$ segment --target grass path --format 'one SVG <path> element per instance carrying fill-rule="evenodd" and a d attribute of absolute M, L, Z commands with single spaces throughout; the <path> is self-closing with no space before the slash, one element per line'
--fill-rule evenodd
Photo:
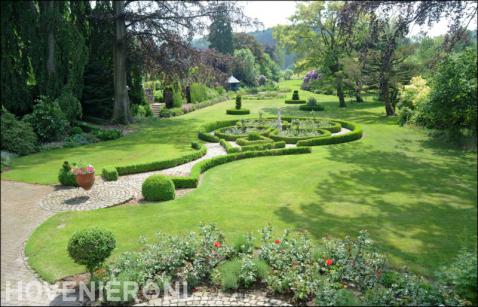
<path fill-rule="evenodd" d="M 476 153 L 466 153 L 431 140 L 423 131 L 396 126 L 396 119 L 383 117 L 383 106 L 379 103 L 351 104 L 347 109 L 339 109 L 335 97 L 315 95 L 327 109 L 320 116 L 352 120 L 364 126 L 364 138 L 359 141 L 337 145 L 314 147 L 311 155 L 267 157 L 238 161 L 220 166 L 206 172 L 199 188 L 177 200 L 161 203 L 125 206 L 86 212 L 70 212 L 57 214 L 39 227 L 28 242 L 26 251 L 32 265 L 45 279 L 52 281 L 61 277 L 83 271 L 82 267 L 75 265 L 66 254 L 66 243 L 74 231 L 89 226 L 100 226 L 114 231 L 118 243 L 113 258 L 122 251 L 140 248 L 139 238 L 141 234 L 152 239 L 156 232 L 175 233 L 198 229 L 199 222 L 217 223 L 229 240 L 241 232 L 254 231 L 269 223 L 279 232 L 286 228 L 309 234 L 317 242 L 324 236 L 341 237 L 354 234 L 365 227 L 390 256 L 391 263 L 397 266 L 407 265 L 410 269 L 430 275 L 463 247 L 475 245 L 477 229 Z M 146 125 L 140 133 L 154 133 L 154 140 L 162 139 L 162 146 L 185 146 L 196 137 L 193 129 L 204 122 L 229 118 L 224 112 L 233 102 L 224 102 L 180 117 Z M 286 115 L 307 115 L 295 106 L 286 106 L 281 99 L 269 100 L 243 100 L 243 105 L 252 111 L 251 117 L 256 117 L 259 111 L 274 115 L 277 107 L 282 107 Z M 148 140 L 142 139 L 142 144 L 148 144 Z M 301 92 L 301 96 L 313 95 Z M 38 161 L 39 168 L 44 162 Z"/>

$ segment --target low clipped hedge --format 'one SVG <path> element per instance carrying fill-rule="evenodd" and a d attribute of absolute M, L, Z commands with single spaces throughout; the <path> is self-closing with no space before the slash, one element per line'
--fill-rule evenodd
<path fill-rule="evenodd" d="M 241 146 L 257 145 L 267 143 L 272 143 L 273 141 L 272 139 L 264 136 L 259 136 L 259 139 L 257 140 L 250 140 L 246 138 L 238 138 L 236 139 L 236 143 Z"/>
<path fill-rule="evenodd" d="M 352 131 L 344 134 L 336 135 L 332 135 L 324 137 L 308 139 L 297 142 L 297 146 L 318 146 L 323 145 L 336 144 L 348 142 L 360 139 L 363 134 L 361 126 L 354 123 L 340 120 L 339 122 L 341 126 Z"/>
<path fill-rule="evenodd" d="M 286 102 L 284 103 L 289 104 L 304 104 L 307 102 L 304 100 L 295 100 L 289 99 L 284 101 Z"/>
<path fill-rule="evenodd" d="M 232 146 L 229 142 L 223 139 L 220 139 L 220 145 L 225 149 L 227 153 L 231 153 L 240 152 L 241 150 L 241 148 L 240 147 L 236 147 Z"/>
<path fill-rule="evenodd" d="M 299 108 L 300 110 L 307 111 L 323 111 L 325 108 L 321 105 L 300 105 Z"/>
<path fill-rule="evenodd" d="M 140 173 L 145 172 L 165 169 L 169 168 L 195 160 L 205 155 L 208 149 L 203 145 L 199 143 L 193 142 L 190 146 L 197 151 L 190 153 L 186 154 L 180 157 L 168 160 L 157 161 L 132 165 L 124 166 L 119 166 L 115 167 L 117 171 L 120 176 L 130 174 Z"/>
<path fill-rule="evenodd" d="M 299 141 L 314 138 L 321 138 L 326 137 L 331 135 L 331 131 L 324 129 L 318 129 L 322 134 L 321 136 L 317 136 L 299 137 L 292 137 L 280 136 L 274 133 L 278 133 L 275 130 L 273 133 L 269 134 L 269 138 L 273 139 L 275 141 L 285 141 L 285 143 L 290 144 L 297 144 Z"/>
<path fill-rule="evenodd" d="M 114 167 L 104 167 L 102 171 L 102 178 L 106 181 L 116 181 L 118 178 L 118 172 L 116 168 Z"/>
<path fill-rule="evenodd" d="M 198 138 L 204 141 L 208 142 L 217 143 L 220 141 L 220 137 L 211 134 L 209 133 L 213 131 L 222 128 L 235 125 L 237 122 L 237 120 L 229 120 L 225 121 L 221 121 L 211 122 L 201 126 L 198 132 Z"/>
<path fill-rule="evenodd" d="M 149 177 L 143 182 L 142 187 L 142 193 L 145 200 L 152 201 L 164 201 L 171 200 L 175 198 L 175 186 L 173 182 L 169 177 L 162 175 L 156 174 L 158 175 L 153 175 Z"/>
<path fill-rule="evenodd" d="M 230 141 L 235 141 L 239 138 L 247 138 L 249 134 L 250 133 L 238 134 L 239 135 L 228 134 L 224 132 L 222 130 L 230 127 L 224 127 L 217 130 L 215 130 L 214 135 L 220 139 L 224 139 Z M 273 129 L 264 129 L 263 132 L 258 133 L 261 135 L 266 135 Z"/>
<path fill-rule="evenodd" d="M 243 159 L 267 156 L 289 155 L 296 154 L 305 154 L 311 152 L 311 147 L 297 147 L 293 148 L 285 148 L 265 150 L 240 152 L 216 157 L 198 162 L 192 169 L 190 177 L 171 177 L 172 180 L 176 188 L 196 188 L 198 185 L 200 175 L 209 169 L 216 166 L 230 162 Z"/>
<path fill-rule="evenodd" d="M 284 141 L 280 141 L 278 142 L 274 142 L 270 143 L 253 145 L 243 146 L 241 147 L 241 151 L 252 151 L 263 150 L 272 149 L 285 148 L 286 144 Z"/>
<path fill-rule="evenodd" d="M 250 110 L 248 109 L 227 109 L 226 112 L 226 114 L 231 115 L 241 115 L 250 114 Z"/>

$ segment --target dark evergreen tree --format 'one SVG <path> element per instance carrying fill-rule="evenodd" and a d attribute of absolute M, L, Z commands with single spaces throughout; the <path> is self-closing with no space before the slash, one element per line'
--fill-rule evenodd
<path fill-rule="evenodd" d="M 38 17 L 36 9 L 31 1 L 1 1 L 1 22 L 0 26 L 1 50 L 1 96 L 0 100 L 2 105 L 11 112 L 20 115 L 27 113 L 32 110 L 32 94 L 27 84 L 32 83 L 32 74 L 30 62 L 31 44 L 34 34 L 35 25 Z"/>
<path fill-rule="evenodd" d="M 212 22 L 209 28 L 208 42 L 210 42 L 209 47 L 215 49 L 220 52 L 224 54 L 233 54 L 234 50 L 233 41 L 232 28 L 231 23 L 226 6 L 222 4 L 217 7 L 215 14 L 212 17 Z"/>

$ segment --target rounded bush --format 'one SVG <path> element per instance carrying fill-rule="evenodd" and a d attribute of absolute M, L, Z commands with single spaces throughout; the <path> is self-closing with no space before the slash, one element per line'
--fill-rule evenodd
<path fill-rule="evenodd" d="M 90 273 L 93 273 L 94 269 L 98 268 L 111 254 L 116 245 L 116 240 L 111 232 L 100 228 L 88 228 L 75 232 L 69 241 L 67 249 L 70 256 L 77 264 L 85 265 Z"/>
<path fill-rule="evenodd" d="M 227 109 L 226 112 L 226 114 L 231 115 L 241 115 L 250 114 L 250 110 L 246 109 Z"/>
<path fill-rule="evenodd" d="M 59 171 L 58 179 L 61 184 L 65 186 L 77 186 L 75 175 L 71 172 L 71 168 L 72 168 L 68 161 L 64 161 L 62 167 Z"/>
<path fill-rule="evenodd" d="M 175 187 L 173 181 L 169 178 L 165 176 L 161 175 L 152 175 L 146 179 L 143 183 L 142 188 L 142 193 L 145 199 L 149 201 L 164 201 L 171 200 L 175 198 Z"/>
<path fill-rule="evenodd" d="M 37 138 L 30 123 L 23 121 L 17 120 L 13 114 L 9 112 L 4 108 L 2 108 L 0 121 L 1 123 L 1 149 L 21 155 L 29 154 L 37 151 Z"/>
<path fill-rule="evenodd" d="M 62 93 L 55 101 L 57 102 L 65 116 L 70 122 L 82 117 L 82 109 L 80 101 L 76 98 L 70 90 L 66 90 L 62 92 Z"/>
<path fill-rule="evenodd" d="M 118 173 L 116 168 L 114 167 L 104 167 L 102 171 L 102 178 L 106 181 L 116 181 L 118 178 Z"/>

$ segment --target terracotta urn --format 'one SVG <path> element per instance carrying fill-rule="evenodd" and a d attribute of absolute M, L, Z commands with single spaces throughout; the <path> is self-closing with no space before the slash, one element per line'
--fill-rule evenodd
<path fill-rule="evenodd" d="M 94 183 L 95 179 L 95 174 L 93 173 L 89 173 L 85 174 L 80 174 L 76 175 L 76 182 L 79 186 L 85 190 L 90 190 L 92 187 Z"/>

